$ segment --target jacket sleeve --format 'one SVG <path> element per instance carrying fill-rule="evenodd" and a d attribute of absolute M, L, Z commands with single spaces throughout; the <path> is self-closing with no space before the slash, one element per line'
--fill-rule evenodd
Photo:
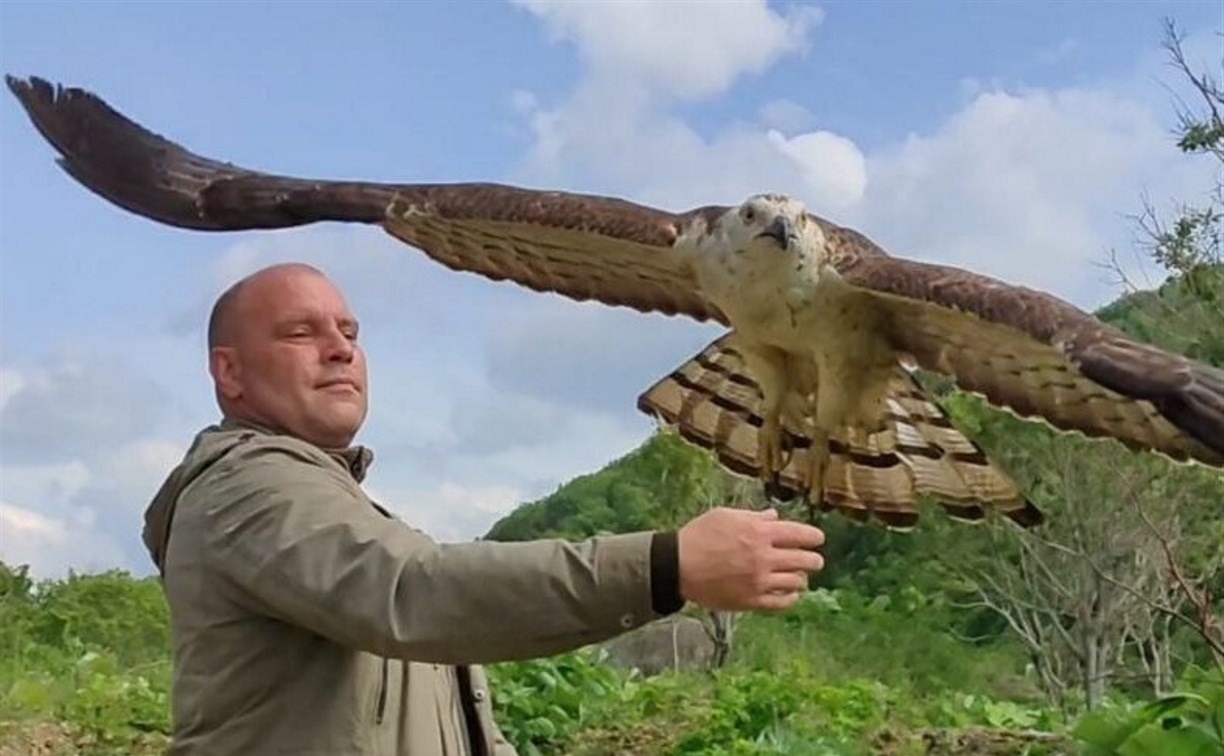
<path fill-rule="evenodd" d="M 385 656 L 435 663 L 476 664 L 550 655 L 600 641 L 657 618 L 651 599 L 650 568 L 651 532 L 606 536 L 575 543 L 558 540 L 511 543 L 483 542 L 443 544 L 378 511 L 338 465 L 322 465 L 300 450 L 268 443 L 251 443 L 219 463 L 190 495 L 207 509 L 205 541 L 210 565 L 253 609 L 347 645 Z"/>

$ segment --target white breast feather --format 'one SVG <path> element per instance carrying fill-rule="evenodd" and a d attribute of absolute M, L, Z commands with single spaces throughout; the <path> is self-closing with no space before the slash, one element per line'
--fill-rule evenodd
<path fill-rule="evenodd" d="M 884 385 L 896 363 L 890 347 L 881 337 L 874 321 L 877 313 L 868 300 L 841 281 L 835 273 L 821 270 L 823 235 L 815 228 L 798 240 L 808 248 L 787 250 L 764 247 L 747 248 L 736 242 L 738 217 L 728 217 L 707 232 L 692 237 L 697 262 L 696 273 L 703 290 L 729 318 L 746 350 L 760 350 L 760 357 L 767 357 L 769 346 L 801 359 L 781 369 L 790 377 L 782 382 L 788 391 L 806 392 L 820 387 L 822 412 L 830 422 L 839 423 L 861 414 L 875 415 L 878 411 L 875 384 Z M 762 386 L 768 396 L 773 386 Z"/>

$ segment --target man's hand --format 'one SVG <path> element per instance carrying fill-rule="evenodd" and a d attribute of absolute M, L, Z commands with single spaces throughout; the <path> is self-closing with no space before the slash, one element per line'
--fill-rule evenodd
<path fill-rule="evenodd" d="M 817 528 L 802 523 L 779 520 L 776 510 L 754 511 L 730 508 L 715 508 L 686 523 L 678 532 L 680 588 L 683 597 L 707 608 L 719 610 L 780 610 L 792 606 L 807 587 L 808 575 L 824 568 L 823 556 L 813 550 L 824 543 L 824 533 Z"/>

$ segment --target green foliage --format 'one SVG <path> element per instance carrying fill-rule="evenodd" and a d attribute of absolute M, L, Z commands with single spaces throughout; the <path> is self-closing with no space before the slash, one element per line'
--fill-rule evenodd
<path fill-rule="evenodd" d="M 134 580 L 125 572 L 112 571 L 86 576 L 71 574 L 66 581 L 42 584 L 37 601 L 38 612 L 29 629 L 37 642 L 48 645 L 78 644 L 88 649 L 104 649 L 112 653 L 121 665 L 137 665 L 162 658 L 169 641 L 167 607 L 160 586 L 155 579 Z"/>
<path fill-rule="evenodd" d="M 778 752 L 777 745 L 784 734 L 818 737 L 825 744 L 849 745 L 868 729 L 881 723 L 880 717 L 890 704 L 888 690 L 879 684 L 859 681 L 839 686 L 824 685 L 804 671 L 802 663 L 793 663 L 784 668 L 770 671 L 720 670 L 711 680 L 709 697 L 702 706 L 691 708 L 685 721 L 693 723 L 676 744 L 674 752 L 680 754 L 725 754 Z"/>
<path fill-rule="evenodd" d="M 498 717 L 509 737 L 523 753 L 588 755 L 614 753 L 747 755 L 766 754 L 864 754 L 880 752 L 887 743 L 889 753 L 927 753 L 926 742 L 933 738 L 957 743 L 966 734 L 989 739 L 1025 739 L 1034 733 L 1058 741 L 1059 733 L 1041 733 L 1039 728 L 1055 727 L 1057 717 L 1043 707 L 946 690 L 925 697 L 904 686 L 893 686 L 867 676 L 831 681 L 822 674 L 817 660 L 822 650 L 816 641 L 797 642 L 789 658 L 767 669 L 737 663 L 710 673 L 667 673 L 644 680 L 618 671 L 613 680 L 591 670 L 585 653 L 561 655 L 546 665 L 499 665 L 497 684 L 531 691 L 531 706 L 499 705 Z M 573 689 L 559 684 L 540 684 L 534 680 L 539 671 L 571 666 L 582 670 L 589 689 L 579 724 L 572 704 L 564 714 L 550 707 L 571 698 Z M 564 724 L 553 729 L 535 721 L 542 715 Z"/>
<path fill-rule="evenodd" d="M 170 668 L 168 657 L 168 614 L 160 586 L 153 580 L 136 580 L 126 573 L 115 571 L 92 575 L 71 574 L 66 580 L 33 581 L 24 566 L 14 568 L 0 563 L 0 647 L 6 651 L 0 662 L 0 721 L 66 722 L 73 747 L 94 754 L 130 754 L 163 743 L 170 727 L 168 699 Z"/>
<path fill-rule="evenodd" d="M 1146 703 L 1124 703 L 1099 709 L 1086 715 L 1072 730 L 1072 734 L 1086 746 L 1084 753 L 1091 756 L 1139 756 L 1143 754 L 1161 754 L 1165 756 L 1213 756 L 1224 752 L 1224 677 L 1218 669 L 1208 672 L 1198 668 L 1190 668 L 1187 673 L 1180 690 Z"/>
<path fill-rule="evenodd" d="M 1030 700 L 1039 694 L 1023 674 L 1025 660 L 1018 647 L 1006 639 L 970 644 L 955 629 L 963 614 L 948 603 L 943 593 L 924 594 L 910 585 L 891 593 L 868 596 L 851 589 L 817 589 L 808 593 L 795 608 L 777 616 L 747 616 L 739 626 L 732 664 L 741 669 L 772 669 L 787 662 L 800 649 L 812 649 L 809 665 L 824 681 L 843 682 L 865 677 L 927 698 L 954 690 L 975 691 L 989 695 L 1021 696 Z"/>
<path fill-rule="evenodd" d="M 892 753 L 924 753 L 929 738 L 948 742 L 948 752 L 962 752 L 967 742 L 1029 737 L 1015 733 L 1045 732 L 1044 737 L 1056 738 L 1063 723 L 1056 713 L 1036 701 L 1039 696 L 1024 674 L 1024 660 L 1005 638 L 991 643 L 966 644 L 947 628 L 955 609 L 912 588 L 870 597 L 848 588 L 812 590 L 794 610 L 777 614 L 745 615 L 739 619 L 731 661 L 713 672 L 671 672 L 645 679 L 603 666 L 589 649 L 548 659 L 491 666 L 498 720 L 508 737 L 526 754 L 603 754 L 617 752 L 671 754 L 868 754 L 887 748 Z"/>
<path fill-rule="evenodd" d="M 138 742 L 145 733 L 169 734 L 170 730 L 168 692 L 169 684 L 169 665 L 163 662 L 143 670 L 135 668 L 122 669 L 115 655 L 88 652 L 77 661 L 76 683 L 72 692 L 61 704 L 57 712 L 61 719 L 73 723 L 82 739 L 94 746 L 95 752 L 110 748 L 115 754 L 124 753 L 131 743 Z"/>
<path fill-rule="evenodd" d="M 495 665 L 488 668 L 496 715 L 503 732 L 524 756 L 542 753 L 540 749 L 550 743 L 566 740 L 589 722 L 591 708 L 615 693 L 622 680 L 614 669 L 603 663 L 603 656 L 589 649 L 556 657 Z"/>
<path fill-rule="evenodd" d="M 1203 252 L 1204 236 L 1210 236 L 1218 249 L 1222 218 L 1218 210 L 1207 209 L 1188 212 L 1175 221 L 1172 230 L 1158 229 L 1153 231 L 1152 255 L 1159 263 L 1179 272 L 1156 289 L 1128 294 L 1098 311 L 1099 318 L 1136 338 L 1217 366 L 1224 366 L 1224 261 L 1219 260 L 1219 252 Z"/>
<path fill-rule="evenodd" d="M 1206 152 L 1224 143 L 1224 123 L 1218 120 L 1207 122 L 1193 123 L 1186 126 L 1183 134 L 1176 144 L 1185 152 Z"/>

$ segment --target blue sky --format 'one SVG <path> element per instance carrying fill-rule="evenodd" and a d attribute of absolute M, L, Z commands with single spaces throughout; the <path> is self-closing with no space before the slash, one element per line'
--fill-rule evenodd
<path fill-rule="evenodd" d="M 734 203 L 753 191 L 780 190 L 800 195 L 816 213 L 864 230 L 896 254 L 959 265 L 1051 291 L 1091 308 L 1120 292 L 1100 266 L 1112 247 L 1138 271 L 1127 218 L 1147 194 L 1163 209 L 1205 193 L 1212 166 L 1178 155 L 1169 136 L 1176 119 L 1169 87 L 1180 85 L 1159 47 L 1162 17 L 1172 17 L 1188 34 L 1192 59 L 1220 66 L 1218 2 L 563 3 L 24 3 L 0 3 L 0 62 L 5 73 L 40 76 L 93 90 L 146 126 L 208 156 L 281 173 L 407 181 L 488 180 L 616 194 L 677 209 L 705 202 Z M 204 366 L 203 321 L 213 297 L 236 277 L 275 260 L 304 259 L 324 267 L 341 284 L 361 318 L 372 370 L 372 415 L 362 438 L 379 454 L 369 488 L 406 518 L 445 539 L 472 538 L 508 509 L 633 448 L 651 428 L 633 408 L 636 394 L 718 334 L 685 321 L 576 304 L 445 270 L 372 228 L 332 226 L 249 234 L 198 234 L 159 226 L 106 204 L 68 179 L 7 92 L 0 127 L 0 558 L 31 563 L 39 574 L 114 566 L 149 571 L 137 540 L 145 502 L 198 429 L 216 418 Z"/>

